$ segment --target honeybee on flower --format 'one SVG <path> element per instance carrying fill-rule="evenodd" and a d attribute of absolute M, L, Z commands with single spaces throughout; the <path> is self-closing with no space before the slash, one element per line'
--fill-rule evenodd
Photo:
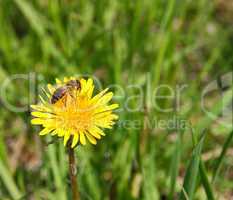
<path fill-rule="evenodd" d="M 118 104 L 108 104 L 113 97 L 113 93 L 108 91 L 108 88 L 93 96 L 94 86 L 93 79 L 89 78 L 88 80 L 81 78 L 80 80 L 73 77 L 67 78 L 65 77 L 63 81 L 56 79 L 56 86 L 49 84 L 45 90 L 46 98 L 41 97 L 41 103 L 37 105 L 31 105 L 33 112 L 30 114 L 35 117 L 31 121 L 32 124 L 38 125 L 42 125 L 43 127 L 39 134 L 42 135 L 50 134 L 54 136 L 63 137 L 65 147 L 70 139 L 71 141 L 71 148 L 73 148 L 79 143 L 86 145 L 86 138 L 91 144 L 96 144 L 98 139 L 105 135 L 102 129 L 105 128 L 111 129 L 118 117 L 112 110 L 118 108 Z"/>

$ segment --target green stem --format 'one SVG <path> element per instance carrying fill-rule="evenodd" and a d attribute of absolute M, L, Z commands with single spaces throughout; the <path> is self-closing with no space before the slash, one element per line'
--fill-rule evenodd
<path fill-rule="evenodd" d="M 0 158 L 0 177 L 8 190 L 10 194 L 13 199 L 20 199 L 22 195 L 21 194 L 21 193 L 17 187 L 8 169 L 1 160 Z"/>
<path fill-rule="evenodd" d="M 69 145 L 68 147 L 69 163 L 69 171 L 71 184 L 72 194 L 73 200 L 80 200 L 80 195 L 79 195 L 77 179 L 76 174 L 77 176 L 77 171 L 75 161 L 74 149 Z"/>

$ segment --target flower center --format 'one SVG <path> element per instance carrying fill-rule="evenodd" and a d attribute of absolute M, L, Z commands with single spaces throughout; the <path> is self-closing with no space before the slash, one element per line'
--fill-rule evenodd
<path fill-rule="evenodd" d="M 93 112 L 94 111 L 89 104 L 89 100 L 84 97 L 74 97 L 67 95 L 62 104 L 59 105 L 59 111 L 55 114 L 58 116 L 59 124 L 63 126 L 64 128 L 69 129 L 76 131 L 84 131 L 88 129 L 88 128 L 92 126 Z"/>

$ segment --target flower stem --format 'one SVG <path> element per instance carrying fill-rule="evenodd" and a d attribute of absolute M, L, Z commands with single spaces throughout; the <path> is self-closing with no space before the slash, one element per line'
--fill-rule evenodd
<path fill-rule="evenodd" d="M 74 150 L 69 144 L 68 147 L 69 163 L 69 171 L 71 184 L 72 194 L 73 200 L 80 200 L 80 197 L 78 189 L 77 176 L 76 178 L 77 171 L 75 161 Z"/>

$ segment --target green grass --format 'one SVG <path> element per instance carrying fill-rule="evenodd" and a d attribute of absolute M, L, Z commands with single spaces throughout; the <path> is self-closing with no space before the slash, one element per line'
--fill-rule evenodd
<path fill-rule="evenodd" d="M 231 75 L 233 63 L 232 10 L 227 1 L 216 0 L 212 1 L 204 0 L 189 1 L 137 0 L 111 1 L 69 0 L 2 0 L 0 4 L 0 142 L 0 199 L 55 199 L 60 200 L 71 199 L 68 173 L 67 156 L 61 140 L 46 146 L 53 138 L 37 136 L 38 129 L 30 125 L 30 115 L 28 111 L 15 112 L 6 107 L 5 99 L 13 105 L 22 106 L 35 103 L 34 92 L 35 88 L 28 89 L 30 84 L 27 80 L 14 81 L 6 89 L 6 99 L 2 89 L 7 78 L 19 74 L 35 74 L 38 90 L 48 82 L 54 82 L 54 78 L 75 75 L 96 75 L 104 87 L 111 86 L 116 95 L 114 101 L 120 103 L 120 122 L 95 146 L 77 147 L 76 152 L 78 167 L 78 180 L 82 199 L 143 199 L 147 200 L 166 199 L 229 199 L 232 188 L 232 168 L 227 172 L 232 160 L 229 154 L 232 152 L 232 122 L 224 120 L 225 124 L 218 123 L 222 109 L 232 101 L 232 87 L 226 92 L 216 91 L 207 96 L 206 103 L 210 112 L 215 114 L 215 119 L 209 117 L 201 108 L 202 93 L 208 84 L 225 74 Z M 173 89 L 177 86 L 188 85 L 182 91 L 180 98 L 181 104 L 173 111 L 164 113 L 155 108 L 154 103 L 151 99 L 153 89 L 162 85 L 167 85 Z M 186 121 L 186 129 L 176 128 L 155 128 L 143 123 L 150 119 L 150 123 L 155 119 L 168 121 L 174 118 Z M 164 109 L 174 108 L 174 100 L 167 98 L 156 100 L 157 105 Z M 139 121 L 138 128 L 119 126 L 123 123 Z M 157 95 L 171 95 L 170 90 L 163 88 L 158 91 Z M 221 152 L 205 160 L 205 155 L 215 152 L 218 148 Z M 133 84 L 140 86 L 142 90 L 128 87 Z M 143 91 L 143 102 L 136 96 Z M 136 112 L 127 110 L 126 105 L 132 109 L 140 107 Z M 126 94 L 121 96 L 120 86 Z M 201 132 L 205 132 L 204 138 Z"/>

